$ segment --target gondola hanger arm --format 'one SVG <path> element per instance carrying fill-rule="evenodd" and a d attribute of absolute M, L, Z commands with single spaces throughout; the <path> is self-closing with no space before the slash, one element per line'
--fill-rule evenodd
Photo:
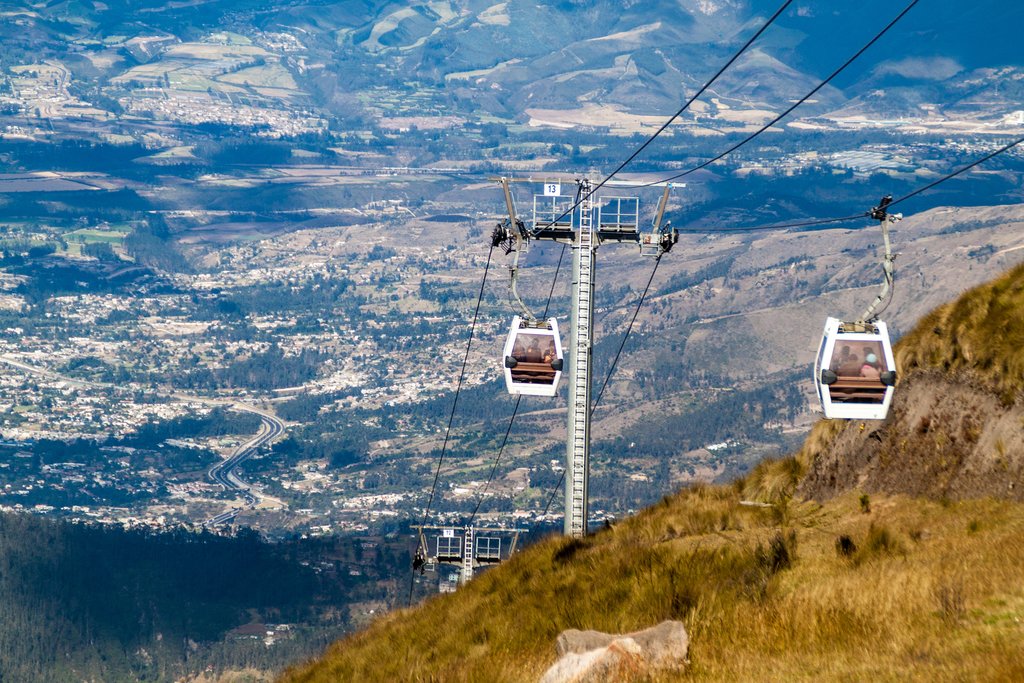
<path fill-rule="evenodd" d="M 892 252 L 890 238 L 890 225 L 902 220 L 903 214 L 889 214 L 885 208 L 893 201 L 892 195 L 885 195 L 878 204 L 868 213 L 871 218 L 880 222 L 883 239 L 883 281 L 879 293 L 861 316 L 861 322 L 872 323 L 876 318 L 875 313 L 880 305 L 886 299 L 890 292 L 894 281 L 894 264 L 895 256 Z"/>
<path fill-rule="evenodd" d="M 518 218 L 513 197 L 510 188 L 510 179 L 503 176 L 500 180 L 504 194 L 507 212 L 507 218 L 497 225 L 492 236 L 492 244 L 503 248 L 507 254 L 515 252 L 512 263 L 509 267 L 510 273 L 512 298 L 522 314 L 523 318 L 530 323 L 535 323 L 537 318 L 522 299 L 518 292 L 519 260 L 521 255 L 526 249 L 529 237 L 523 221 Z"/>

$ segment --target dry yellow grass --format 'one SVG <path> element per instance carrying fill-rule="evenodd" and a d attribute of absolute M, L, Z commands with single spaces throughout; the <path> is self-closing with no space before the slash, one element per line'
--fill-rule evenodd
<path fill-rule="evenodd" d="M 286 682 L 371 681 L 535 681 L 555 659 L 554 640 L 563 629 L 580 628 L 619 632 L 647 627 L 667 618 L 682 619 L 691 635 L 691 665 L 682 678 L 719 681 L 870 680 L 1024 681 L 1024 505 L 988 500 L 949 505 L 897 497 L 872 499 L 867 514 L 855 492 L 822 506 L 785 500 L 786 511 L 740 506 L 743 481 L 734 487 L 699 487 L 670 498 L 612 529 L 578 542 L 555 537 L 539 543 L 450 596 L 433 598 L 417 609 L 396 612 L 331 647 L 322 660 L 284 676 Z M 844 535 L 857 547 L 844 555 L 837 551 L 837 540 Z"/>
<path fill-rule="evenodd" d="M 906 374 L 916 369 L 934 368 L 953 372 L 966 370 L 990 384 L 1006 402 L 1013 402 L 1024 387 L 1024 264 L 1020 264 L 997 279 L 968 291 L 956 301 L 942 306 L 923 318 L 913 331 L 901 339 L 896 349 L 896 360 L 901 373 Z"/>
<path fill-rule="evenodd" d="M 843 420 L 836 420 L 820 419 L 812 428 L 797 454 L 796 458 L 805 469 L 811 466 L 817 456 L 829 448 L 834 440 L 847 426 L 847 422 Z"/>
<path fill-rule="evenodd" d="M 806 469 L 805 463 L 799 457 L 790 457 L 776 460 L 770 459 L 761 462 L 743 479 L 736 482 L 735 486 L 742 494 L 744 499 L 760 502 L 773 503 L 779 509 L 792 498 L 795 489 Z"/>
<path fill-rule="evenodd" d="M 182 679 L 180 683 L 268 683 L 271 679 L 269 674 L 255 669 L 247 669 L 238 671 L 229 671 L 218 674 L 212 674 L 204 673 L 190 678 Z"/>

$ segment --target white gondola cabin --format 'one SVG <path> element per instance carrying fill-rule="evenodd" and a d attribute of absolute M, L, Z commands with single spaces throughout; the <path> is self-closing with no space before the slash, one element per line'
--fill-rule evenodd
<path fill-rule="evenodd" d="M 504 373 L 508 392 L 513 395 L 555 396 L 563 368 L 563 353 L 556 319 L 552 318 L 534 323 L 526 321 L 516 315 L 504 348 Z"/>
<path fill-rule="evenodd" d="M 846 323 L 834 318 L 827 318 L 815 367 L 815 382 L 822 407 L 826 418 L 874 420 L 884 419 L 888 412 L 894 391 L 896 368 L 887 328 L 884 322 Z"/>

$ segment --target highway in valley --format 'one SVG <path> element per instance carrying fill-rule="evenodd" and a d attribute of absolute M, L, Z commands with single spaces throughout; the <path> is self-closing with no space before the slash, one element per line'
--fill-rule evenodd
<path fill-rule="evenodd" d="M 216 399 L 174 392 L 165 395 L 178 401 L 203 403 L 207 405 L 224 407 L 257 415 L 262 422 L 256 435 L 241 444 L 224 460 L 216 464 L 207 471 L 211 480 L 224 487 L 226 491 L 239 493 L 250 508 L 259 504 L 261 497 L 251 486 L 237 475 L 234 470 L 261 447 L 274 441 L 284 432 L 284 423 L 272 414 L 250 405 L 229 399 Z M 104 382 L 76 379 L 44 368 L 29 364 L 9 355 L 0 355 L 0 362 L 20 371 L 65 383 L 69 386 L 86 389 L 124 389 L 130 387 Z M 244 508 L 236 505 L 230 509 L 207 519 L 202 524 L 207 527 L 215 526 L 231 521 Z"/>
<path fill-rule="evenodd" d="M 248 406 L 234 405 L 236 409 L 258 415 L 261 420 L 260 429 L 254 437 L 238 446 L 227 459 L 211 467 L 208 473 L 209 478 L 229 491 L 234 490 L 240 493 L 249 507 L 254 507 L 260 502 L 260 496 L 233 471 L 261 447 L 271 442 L 283 433 L 284 425 L 278 418 L 266 412 Z M 207 519 L 203 526 L 215 526 L 232 520 L 241 509 L 237 507 Z"/>

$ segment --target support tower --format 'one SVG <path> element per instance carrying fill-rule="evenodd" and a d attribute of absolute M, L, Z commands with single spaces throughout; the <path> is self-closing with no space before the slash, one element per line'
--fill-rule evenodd
<path fill-rule="evenodd" d="M 521 308 L 529 315 L 529 310 L 516 291 L 519 255 L 526 252 L 530 240 L 558 241 L 573 248 L 572 303 L 567 361 L 569 374 L 564 534 L 573 537 L 586 536 L 588 515 L 591 402 L 591 359 L 593 343 L 593 305 L 595 289 L 595 253 L 600 245 L 609 242 L 631 242 L 639 245 L 641 254 L 659 258 L 678 241 L 678 233 L 662 221 L 671 188 L 685 185 L 660 184 L 664 189 L 650 232 L 639 230 L 639 197 L 595 196 L 589 179 L 576 179 L 577 191 L 576 196 L 561 195 L 561 179 L 515 179 L 516 182 L 544 183 L 544 193 L 533 197 L 533 219 L 530 227 L 517 216 L 509 186 L 510 178 L 495 178 L 503 186 L 509 218 L 499 223 L 492 236 L 493 245 L 504 245 L 508 252 L 516 251 L 516 259 L 512 268 L 512 292 Z M 605 187 L 648 186 L 642 183 L 612 181 L 604 183 Z"/>

